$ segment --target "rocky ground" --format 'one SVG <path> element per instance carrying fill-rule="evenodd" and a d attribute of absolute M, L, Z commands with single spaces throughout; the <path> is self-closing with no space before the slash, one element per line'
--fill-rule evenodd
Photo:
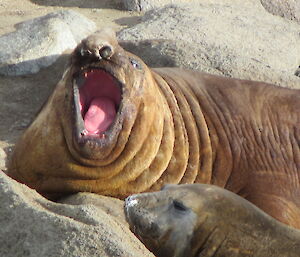
<path fill-rule="evenodd" d="M 300 2 L 296 0 L 203 0 L 113 0 L 0 0 L 0 75 L 0 169 L 6 170 L 6 161 L 18 137 L 31 121 L 60 78 L 70 51 L 81 38 L 97 28 L 108 26 L 116 30 L 120 39 L 125 40 L 123 46 L 140 56 L 151 66 L 177 66 L 195 69 L 226 76 L 266 81 L 279 85 L 300 89 L 299 67 L 300 63 Z M 11 180 L 4 173 L 0 173 L 0 227 L 0 256 L 152 256 L 130 231 L 123 217 L 123 201 L 87 194 L 79 194 L 61 203 L 52 203 L 41 197 L 34 191 Z M 53 12 L 57 13 L 50 19 L 27 21 Z M 168 2 L 176 5 L 164 7 Z M 148 11 L 145 15 L 139 11 Z M 150 10 L 156 6 L 158 10 Z"/>

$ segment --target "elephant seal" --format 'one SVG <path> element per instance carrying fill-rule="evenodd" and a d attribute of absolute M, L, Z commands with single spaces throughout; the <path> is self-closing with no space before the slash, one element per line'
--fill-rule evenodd
<path fill-rule="evenodd" d="M 137 194 L 129 197 L 125 200 L 125 214 L 132 230 L 156 257 L 182 257 L 186 256 L 217 257 L 268 257 L 272 256 L 281 257 L 298 257 L 300 252 L 300 230 L 294 229 L 276 220 L 259 209 L 248 201 L 229 191 L 213 185 L 195 184 L 191 185 L 168 185 L 158 192 Z"/>
<path fill-rule="evenodd" d="M 218 185 L 242 196 L 275 218 L 292 226 L 300 228 L 300 188 L 299 184 L 300 168 L 300 91 L 279 87 L 261 82 L 234 79 L 211 75 L 197 71 L 169 68 L 150 69 L 140 58 L 124 50 L 118 43 L 115 34 L 106 28 L 99 31 L 83 40 L 75 49 L 70 59 L 70 63 L 61 80 L 38 115 L 16 145 L 15 150 L 8 168 L 10 176 L 36 190 L 45 196 L 52 199 L 64 195 L 82 191 L 122 198 L 135 193 L 159 190 L 163 184 L 201 183 Z"/>

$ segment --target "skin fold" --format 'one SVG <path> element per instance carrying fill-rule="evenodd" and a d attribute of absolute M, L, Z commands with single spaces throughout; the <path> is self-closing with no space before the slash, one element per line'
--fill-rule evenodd
<path fill-rule="evenodd" d="M 91 192 L 115 197 L 124 198 L 131 194 L 158 190 L 165 184 L 184 184 L 200 183 L 213 184 L 229 190 L 245 198 L 276 219 L 296 228 L 300 228 L 300 191 L 299 187 L 300 157 L 300 91 L 279 87 L 261 82 L 234 79 L 211 75 L 197 71 L 169 68 L 150 69 L 141 59 L 121 48 L 113 32 L 107 29 L 97 32 L 81 42 L 71 56 L 69 65 L 53 93 L 49 98 L 38 115 L 17 143 L 8 168 L 10 176 L 36 190 L 43 195 L 51 199 L 81 191 Z M 110 74 L 104 78 L 119 88 L 122 102 L 117 103 L 116 116 L 109 128 L 100 135 L 86 136 L 77 98 L 80 91 L 80 85 L 86 75 L 98 70 L 102 70 L 98 74 Z M 99 87 L 103 86 L 100 78 Z"/>
<path fill-rule="evenodd" d="M 128 197 L 125 202 L 125 213 L 131 229 L 144 244 L 158 257 L 213 257 L 268 257 L 272 256 L 281 257 L 298 257 L 300 250 L 300 230 L 294 229 L 279 222 L 259 209 L 248 201 L 229 191 L 212 185 L 195 184 L 191 185 L 167 185 L 161 191 L 152 193 L 144 193 Z"/>

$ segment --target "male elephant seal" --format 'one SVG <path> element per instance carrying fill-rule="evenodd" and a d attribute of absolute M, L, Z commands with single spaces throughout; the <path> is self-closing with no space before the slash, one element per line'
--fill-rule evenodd
<path fill-rule="evenodd" d="M 159 192 L 138 194 L 128 197 L 125 202 L 125 214 L 132 230 L 151 251 L 158 257 L 191 257 L 195 256 L 208 257 L 272 257 L 298 257 L 300 253 L 300 230 L 294 229 L 274 219 L 241 197 L 229 191 L 213 185 L 195 184 L 191 185 L 167 185 Z"/>
<path fill-rule="evenodd" d="M 121 48 L 112 32 L 108 30 L 101 30 L 85 39 L 77 47 L 71 57 L 70 64 L 56 88 L 36 118 L 18 142 L 9 166 L 9 175 L 28 185 L 49 198 L 80 191 L 85 191 L 123 198 L 134 193 L 159 190 L 163 184 L 206 183 L 215 184 L 241 195 L 277 219 L 300 229 L 300 148 L 300 91 L 277 87 L 265 83 L 214 76 L 200 72 L 175 68 L 150 69 L 137 57 Z"/>

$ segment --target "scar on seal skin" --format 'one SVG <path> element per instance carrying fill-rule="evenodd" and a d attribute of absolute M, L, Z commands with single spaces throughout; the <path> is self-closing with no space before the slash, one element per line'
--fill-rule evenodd
<path fill-rule="evenodd" d="M 158 190 L 165 184 L 174 184 L 201 183 L 218 185 L 242 196 L 278 220 L 300 229 L 300 187 L 299 183 L 300 169 L 300 91 L 279 87 L 265 83 L 221 77 L 195 71 L 176 68 L 163 68 L 151 69 L 138 57 L 124 50 L 118 43 L 115 34 L 107 29 L 99 31 L 83 40 L 73 52 L 70 63 L 58 85 L 38 115 L 17 143 L 9 167 L 9 175 L 51 199 L 68 194 L 83 191 L 122 198 L 135 193 Z"/>
<path fill-rule="evenodd" d="M 236 194 L 216 186 L 200 184 L 191 185 L 167 185 L 159 192 L 138 194 L 128 197 L 125 202 L 125 214 L 132 230 L 148 248 L 158 257 L 191 257 L 195 256 L 208 257 L 272 257 L 298 257 L 300 252 L 300 231 L 279 222 Z"/>

